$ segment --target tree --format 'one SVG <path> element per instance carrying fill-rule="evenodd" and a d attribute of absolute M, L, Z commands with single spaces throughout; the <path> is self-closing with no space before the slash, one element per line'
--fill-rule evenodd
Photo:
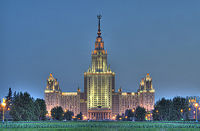
<path fill-rule="evenodd" d="M 38 102 L 36 100 L 34 103 L 34 116 L 33 120 L 40 120 L 40 107 Z"/>
<path fill-rule="evenodd" d="M 116 117 L 116 120 L 119 120 L 117 121 L 122 120 L 122 116 L 120 116 L 119 113 Z"/>
<path fill-rule="evenodd" d="M 12 91 L 10 87 L 9 90 L 7 97 L 6 95 L 6 108 L 8 109 L 9 107 L 9 110 L 12 104 Z"/>
<path fill-rule="evenodd" d="M 64 114 L 62 107 L 60 106 L 58 106 L 51 109 L 51 115 L 53 119 L 58 120 L 63 120 L 63 112 Z"/>
<path fill-rule="evenodd" d="M 138 106 L 135 111 L 135 114 L 136 120 L 143 121 L 145 120 L 145 116 L 146 112 L 145 108 Z"/>
<path fill-rule="evenodd" d="M 133 119 L 130 119 L 134 117 L 134 113 L 131 109 L 127 109 L 125 112 L 125 116 L 126 120 L 130 121 L 131 120 Z"/>
<path fill-rule="evenodd" d="M 174 120 L 181 120 L 186 119 L 188 118 L 189 110 L 188 112 L 189 104 L 188 102 L 185 98 L 181 97 L 174 97 L 172 101 L 174 116 Z"/>
<path fill-rule="evenodd" d="M 156 121 L 160 120 L 158 107 L 156 106 L 154 106 L 154 109 L 152 114 L 154 122 L 155 121 Z"/>
<path fill-rule="evenodd" d="M 42 99 L 37 98 L 35 102 L 39 105 L 39 110 L 40 108 L 39 113 L 39 120 L 45 120 L 46 119 L 46 115 L 47 113 L 45 101 Z"/>
<path fill-rule="evenodd" d="M 174 98 L 173 99 L 173 100 L 163 98 L 157 102 L 156 103 L 154 107 L 153 114 L 153 119 L 156 120 L 165 121 L 180 120 L 187 119 L 188 117 L 189 112 L 188 109 L 188 101 L 184 98 L 180 97 L 176 97 Z"/>
<path fill-rule="evenodd" d="M 82 114 L 83 113 L 79 112 L 81 113 L 76 116 L 78 120 L 82 120 L 83 119 Z"/>
<path fill-rule="evenodd" d="M 171 100 L 167 100 L 164 98 L 162 98 L 162 99 L 157 102 L 156 102 L 153 112 L 153 119 L 156 120 L 160 120 L 164 121 L 162 120 L 168 121 L 172 119 L 173 115 L 172 101 Z"/>
<path fill-rule="evenodd" d="M 72 120 L 72 116 L 75 114 L 73 112 L 68 110 L 68 111 L 64 113 L 64 119 L 68 120 Z"/>
<path fill-rule="evenodd" d="M 11 107 L 10 114 L 15 121 L 25 121 L 38 120 L 37 112 L 38 112 L 39 107 L 36 103 L 35 105 L 34 99 L 30 96 L 30 94 L 26 92 L 24 93 L 20 92 L 20 93 L 15 94 L 13 98 L 12 106 Z"/>

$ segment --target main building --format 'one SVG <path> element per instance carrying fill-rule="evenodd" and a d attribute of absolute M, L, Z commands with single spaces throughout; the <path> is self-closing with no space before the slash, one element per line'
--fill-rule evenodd
<path fill-rule="evenodd" d="M 54 78 L 51 73 L 47 81 L 47 85 L 45 91 L 45 100 L 48 112 L 50 113 L 50 111 L 53 107 L 60 106 L 65 110 L 73 111 L 75 115 L 81 112 L 84 116 L 84 118 L 88 119 L 99 120 L 110 119 L 114 118 L 117 114 L 121 114 L 125 112 L 126 109 L 130 109 L 135 110 L 137 106 L 144 107 L 147 111 L 151 111 L 154 107 L 154 93 L 155 91 L 152 86 L 152 79 L 148 73 L 145 78 L 141 80 L 139 88 L 137 92 L 122 92 L 121 87 L 116 93 L 115 88 L 115 74 L 107 63 L 107 52 L 104 48 L 104 43 L 102 39 L 100 25 L 100 20 L 102 16 L 98 15 L 98 28 L 97 37 L 95 43 L 95 48 L 92 52 L 91 56 L 92 56 L 91 66 L 89 67 L 87 72 L 84 73 L 84 92 L 81 92 L 79 88 L 76 92 L 62 92 L 59 86 L 58 80 Z"/>

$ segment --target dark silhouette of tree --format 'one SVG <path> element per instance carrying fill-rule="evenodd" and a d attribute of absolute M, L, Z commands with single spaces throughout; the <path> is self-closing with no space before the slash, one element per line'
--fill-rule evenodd
<path fill-rule="evenodd" d="M 73 112 L 68 110 L 68 111 L 64 113 L 64 119 L 68 120 L 72 120 L 72 116 L 74 116 L 74 113 Z"/>
<path fill-rule="evenodd" d="M 156 120 L 163 120 L 167 121 L 171 119 L 173 114 L 171 113 L 173 113 L 172 110 L 173 110 L 172 107 L 172 102 L 171 100 L 167 100 L 164 98 L 162 98 L 162 99 L 157 102 L 156 101 L 155 107 L 153 113 L 153 119 Z"/>
<path fill-rule="evenodd" d="M 40 120 L 40 108 L 39 103 L 35 101 L 34 104 L 34 116 L 33 120 Z"/>
<path fill-rule="evenodd" d="M 83 119 L 82 114 L 83 113 L 79 112 L 81 113 L 76 116 L 78 120 L 82 120 Z"/>
<path fill-rule="evenodd" d="M 45 101 L 42 99 L 37 98 L 35 102 L 39 105 L 40 110 L 39 111 L 39 120 L 45 120 L 46 119 L 46 115 L 47 113 Z"/>
<path fill-rule="evenodd" d="M 129 121 L 132 120 L 130 119 L 134 117 L 134 111 L 133 113 L 131 109 L 127 109 L 125 112 L 125 119 Z"/>
<path fill-rule="evenodd" d="M 7 97 L 6 95 L 6 108 L 9 109 L 10 109 L 10 108 L 12 104 L 12 91 L 10 87 L 9 90 Z"/>
<path fill-rule="evenodd" d="M 116 117 L 116 120 L 122 120 L 122 116 L 119 115 L 119 113 Z"/>
<path fill-rule="evenodd" d="M 153 118 L 154 120 L 167 121 L 180 120 L 187 119 L 188 117 L 189 112 L 188 111 L 188 101 L 184 98 L 180 97 L 176 97 L 174 98 L 173 99 L 173 100 L 162 98 L 161 100 L 157 101 L 154 107 L 153 114 Z"/>
<path fill-rule="evenodd" d="M 136 120 L 140 121 L 144 121 L 145 120 L 145 116 L 146 112 L 145 108 L 138 106 L 135 111 L 135 114 Z"/>
<path fill-rule="evenodd" d="M 18 121 L 27 121 L 38 120 L 39 116 L 38 114 L 39 108 L 39 106 L 35 103 L 33 98 L 26 92 L 25 93 L 19 92 L 21 93 L 15 93 L 14 97 L 13 98 L 12 104 L 10 112 L 11 117 L 12 115 L 13 120 Z"/>
<path fill-rule="evenodd" d="M 63 112 L 64 114 L 62 107 L 60 106 L 58 106 L 51 109 L 51 115 L 53 119 L 58 120 L 63 120 Z"/>
<path fill-rule="evenodd" d="M 180 120 L 187 119 L 189 114 L 188 107 L 189 109 L 189 104 L 187 100 L 185 98 L 181 97 L 174 97 L 172 101 L 173 111 L 174 112 L 173 117 L 174 115 L 173 120 Z"/>

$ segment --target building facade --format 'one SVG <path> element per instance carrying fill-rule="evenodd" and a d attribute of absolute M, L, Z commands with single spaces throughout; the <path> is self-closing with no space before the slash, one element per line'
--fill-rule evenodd
<path fill-rule="evenodd" d="M 57 106 L 61 106 L 63 109 L 64 110 L 68 110 L 73 111 L 75 115 L 80 113 L 80 98 L 81 94 L 79 89 L 78 88 L 77 92 L 62 92 L 60 89 L 58 81 L 53 76 L 51 72 L 50 75 L 48 79 L 47 80 L 47 85 L 45 91 L 45 100 L 48 113 L 50 113 L 51 109 Z"/>
<path fill-rule="evenodd" d="M 115 73 L 111 71 L 110 65 L 107 64 L 107 52 L 104 48 L 104 42 L 101 35 L 100 23 L 101 17 L 99 14 L 98 19 L 98 28 L 97 37 L 95 43 L 95 48 L 91 54 L 91 66 L 89 66 L 88 71 L 84 73 L 84 91 L 81 93 L 79 88 L 76 92 L 62 92 L 59 86 L 58 80 L 54 78 L 51 73 L 47 81 L 47 86 L 45 90 L 45 100 L 47 107 L 48 113 L 54 106 L 62 106 L 63 109 L 73 111 L 75 115 L 81 112 L 87 119 L 102 120 L 107 119 L 111 119 L 118 114 L 124 113 L 126 109 L 130 109 L 135 110 L 137 106 L 144 107 L 147 111 L 151 111 L 154 107 L 154 94 L 155 90 L 153 88 L 152 83 L 152 79 L 148 73 L 145 78 L 141 80 L 139 88 L 137 92 L 122 92 L 121 87 L 116 93 L 115 88 Z"/>

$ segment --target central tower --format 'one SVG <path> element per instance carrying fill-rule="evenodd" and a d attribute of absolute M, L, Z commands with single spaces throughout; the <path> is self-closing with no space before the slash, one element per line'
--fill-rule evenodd
<path fill-rule="evenodd" d="M 97 15 L 98 21 L 98 30 L 97 35 L 98 35 L 95 42 L 95 49 L 93 50 L 91 55 L 92 57 L 91 67 L 89 67 L 88 71 L 84 73 L 84 84 L 85 98 L 87 102 L 87 114 L 89 119 L 100 120 L 106 119 L 110 119 L 111 118 L 112 110 L 112 94 L 115 90 L 115 73 L 111 71 L 110 66 L 107 65 L 107 51 L 104 50 L 104 43 L 102 39 L 100 25 L 101 15 Z"/>

